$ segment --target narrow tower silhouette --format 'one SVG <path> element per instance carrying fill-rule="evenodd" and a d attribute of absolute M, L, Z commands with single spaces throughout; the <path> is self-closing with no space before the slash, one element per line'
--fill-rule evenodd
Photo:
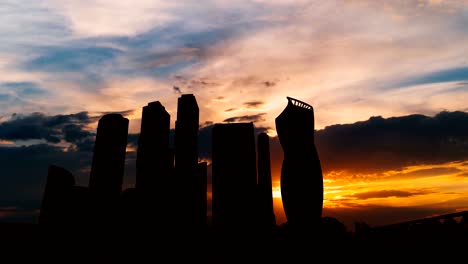
<path fill-rule="evenodd" d="M 171 155 L 169 149 L 170 115 L 159 101 L 149 103 L 149 104 L 143 108 L 140 134 L 138 144 L 136 165 L 137 167 L 136 188 L 143 193 L 151 193 L 156 194 L 163 188 L 169 187 L 161 184 L 168 179 L 171 168 Z"/>
<path fill-rule="evenodd" d="M 252 228 L 252 224 L 256 222 L 256 189 L 257 185 L 256 174 L 256 159 L 254 129 L 253 123 L 233 123 L 229 124 L 216 124 L 213 129 L 212 142 L 212 201 L 213 227 L 226 230 L 238 229 L 242 230 Z"/>
<path fill-rule="evenodd" d="M 287 97 L 288 101 L 288 105 L 279 116 L 275 119 L 276 127 L 279 139 L 284 152 L 284 158 L 281 173 L 281 191 L 284 209 L 290 227 L 297 230 L 306 231 L 312 231 L 317 229 L 321 219 L 323 200 L 323 182 L 321 166 L 314 142 L 314 114 L 312 106 L 293 98 Z"/>
<path fill-rule="evenodd" d="M 128 120 L 119 114 L 107 114 L 100 119 L 98 125 L 90 176 L 89 187 L 94 203 L 94 212 L 99 220 L 109 219 L 116 209 L 120 200 L 120 196 L 122 187 L 125 163 L 125 159 L 128 131 Z"/>
<path fill-rule="evenodd" d="M 265 133 L 259 133 L 257 142 L 258 146 L 258 183 L 259 221 L 260 226 L 264 228 L 269 228 L 274 227 L 276 223 L 273 206 L 272 185 L 271 172 L 270 157 L 269 136 Z"/>
<path fill-rule="evenodd" d="M 183 94 L 178 100 L 177 120 L 175 127 L 175 169 L 177 185 L 178 210 L 177 214 L 182 226 L 193 226 L 197 223 L 199 216 L 202 212 L 197 211 L 201 209 L 197 203 L 200 202 L 196 198 L 198 192 L 197 187 L 198 146 L 199 110 L 195 96 L 192 94 Z"/>
<path fill-rule="evenodd" d="M 143 108 L 140 134 L 138 142 L 137 157 L 136 164 L 137 168 L 136 183 L 136 191 L 127 192 L 125 196 L 136 196 L 137 202 L 140 209 L 137 213 L 140 217 L 143 224 L 156 226 L 168 224 L 172 220 L 167 217 L 173 214 L 169 211 L 173 209 L 173 200 L 170 192 L 170 188 L 173 184 L 171 177 L 172 169 L 171 161 L 172 157 L 169 147 L 170 119 L 170 115 L 159 101 L 149 103 L 149 104 Z"/>

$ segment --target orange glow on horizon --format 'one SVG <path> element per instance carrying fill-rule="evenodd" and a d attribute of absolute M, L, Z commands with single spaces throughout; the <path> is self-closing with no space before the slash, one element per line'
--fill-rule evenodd
<path fill-rule="evenodd" d="M 447 212 L 459 211 L 468 208 L 468 162 L 463 161 L 434 165 L 426 165 L 410 166 L 398 171 L 388 171 L 377 174 L 361 175 L 355 177 L 357 173 L 332 171 L 324 175 L 324 197 L 323 204 L 324 210 L 331 209 L 338 212 L 342 210 L 360 210 L 364 208 L 374 206 L 400 208 L 409 207 L 423 207 L 440 209 Z M 281 200 L 280 181 L 274 181 L 272 190 L 276 217 L 279 224 L 286 221 Z"/>

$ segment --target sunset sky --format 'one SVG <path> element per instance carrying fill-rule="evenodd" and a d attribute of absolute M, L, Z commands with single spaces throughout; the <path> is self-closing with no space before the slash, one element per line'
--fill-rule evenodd
<path fill-rule="evenodd" d="M 0 221 L 34 221 L 38 211 L 49 163 L 60 165 L 74 173 L 80 185 L 87 185 L 97 119 L 105 113 L 118 111 L 131 120 L 125 186 L 133 186 L 135 170 L 135 144 L 140 126 L 141 108 L 151 101 L 160 101 L 171 115 L 171 127 L 175 124 L 177 98 L 183 93 L 195 93 L 200 109 L 200 157 L 210 160 L 209 134 L 212 123 L 253 121 L 257 128 L 267 130 L 272 139 L 272 164 L 275 200 L 278 223 L 284 222 L 279 189 L 279 176 L 282 156 L 273 121 L 287 104 L 286 95 L 308 102 L 315 108 L 316 141 L 324 172 L 325 195 L 324 214 L 338 218 L 349 226 L 357 220 L 377 225 L 468 209 L 468 76 L 468 0 L 343 0 L 339 1 L 287 0 L 202 0 L 198 1 L 126 0 L 3 0 L 0 4 L 0 154 Z"/>

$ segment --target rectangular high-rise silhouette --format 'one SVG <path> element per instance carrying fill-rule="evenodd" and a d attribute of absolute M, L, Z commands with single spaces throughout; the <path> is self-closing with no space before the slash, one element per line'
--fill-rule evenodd
<path fill-rule="evenodd" d="M 136 167 L 137 165 L 136 188 L 140 191 L 147 194 L 151 193 L 155 195 L 163 188 L 169 188 L 169 186 L 163 186 L 165 181 L 167 181 L 171 170 L 171 155 L 169 149 L 170 115 L 158 100 L 157 102 L 152 102 L 143 108 L 140 134 L 138 142 L 137 156 Z"/>
<path fill-rule="evenodd" d="M 172 176 L 173 166 L 173 156 L 169 148 L 170 132 L 170 115 L 159 101 L 151 102 L 143 108 L 140 135 L 138 142 L 137 157 L 136 164 L 137 168 L 136 183 L 136 192 L 138 203 L 137 215 L 141 217 L 140 223 L 157 228 L 169 225 L 174 222 L 172 210 L 174 210 L 174 204 L 172 196 L 173 184 Z"/>
<path fill-rule="evenodd" d="M 185 94 L 178 98 L 177 120 L 175 127 L 175 170 L 177 181 L 176 196 L 178 200 L 178 216 L 181 221 L 180 225 L 188 226 L 192 226 L 196 224 L 200 208 L 196 196 L 198 191 L 197 186 L 198 147 L 199 111 L 196 99 L 193 94 Z"/>
<path fill-rule="evenodd" d="M 69 171 L 57 166 L 51 165 L 48 170 L 48 175 L 43 197 L 39 218 L 39 224 L 69 224 L 70 220 L 70 212 L 71 214 L 70 201 L 72 200 L 71 193 L 75 183 L 75 180 L 73 176 Z"/>
<path fill-rule="evenodd" d="M 89 185 L 90 190 L 94 198 L 101 202 L 110 203 L 118 203 L 121 194 L 124 172 L 129 120 L 118 114 L 107 114 L 100 119 L 98 125 L 91 171 Z"/>
<path fill-rule="evenodd" d="M 253 123 L 232 123 L 230 124 L 216 124 L 213 129 L 212 148 L 212 202 L 213 225 L 217 228 L 252 228 L 256 221 L 256 206 L 257 202 L 256 187 L 257 183 L 256 170 L 256 157 L 254 131 Z"/>

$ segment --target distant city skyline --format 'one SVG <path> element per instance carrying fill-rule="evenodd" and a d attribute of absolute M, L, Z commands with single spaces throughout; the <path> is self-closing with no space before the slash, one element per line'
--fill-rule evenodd
<path fill-rule="evenodd" d="M 46 180 L 48 162 L 65 167 L 76 175 L 77 185 L 84 186 L 88 184 L 92 158 L 91 152 L 99 118 L 108 113 L 119 113 L 129 119 L 129 134 L 125 167 L 124 186 L 133 186 L 135 182 L 136 143 L 141 125 L 142 107 L 153 101 L 160 101 L 171 116 L 169 127 L 174 130 L 177 113 L 177 98 L 184 94 L 194 94 L 198 100 L 200 129 L 199 150 L 201 160 L 210 162 L 211 150 L 207 138 L 213 123 L 254 122 L 256 132 L 268 132 L 271 144 L 273 188 L 277 223 L 284 222 L 279 195 L 279 179 L 282 154 L 277 141 L 274 120 L 281 112 L 289 95 L 314 106 L 318 154 L 324 157 L 324 212 L 350 224 L 355 220 L 383 223 L 468 209 L 467 99 L 468 93 L 468 0 L 383 1 L 357 0 L 308 1 L 300 0 L 179 1 L 172 3 L 156 0 L 39 1 L 25 0 L 6 0 L 0 6 L 0 31 L 3 40 L 0 44 L 0 209 L 0 221 L 33 221 L 36 217 Z"/>

